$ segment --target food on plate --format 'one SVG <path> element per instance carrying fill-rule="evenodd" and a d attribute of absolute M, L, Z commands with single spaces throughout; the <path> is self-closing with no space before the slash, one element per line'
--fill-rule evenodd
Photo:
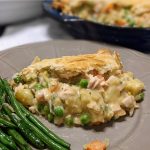
<path fill-rule="evenodd" d="M 89 143 L 84 146 L 84 150 L 106 150 L 107 146 L 108 145 L 104 142 L 102 142 L 98 140 L 95 140 Z"/>
<path fill-rule="evenodd" d="M 70 148 L 70 144 L 66 142 L 62 139 L 60 138 L 51 131 L 45 126 L 35 117 L 20 103 L 15 99 L 14 93 L 11 88 L 8 82 L 0 77 L 0 128 L 0 148 L 4 150 L 10 150 L 8 149 L 14 150 L 18 150 L 18 148 L 22 150 L 31 150 L 31 149 L 30 145 L 26 142 L 28 142 L 34 147 L 40 149 L 44 149 L 46 148 L 52 150 L 69 150 Z"/>
<path fill-rule="evenodd" d="M 70 15 L 77 16 L 83 19 L 84 19 L 109 25 L 122 26 L 122 27 L 126 26 L 135 27 L 150 27 L 150 1 L 148 0 L 72 0 L 74 1 L 68 0 L 53 0 L 52 5 L 52 7 L 61 11 L 65 14 Z"/>
<path fill-rule="evenodd" d="M 122 62 L 121 62 L 119 54 L 117 52 L 103 49 L 105 50 L 100 50 L 93 54 L 86 54 L 75 56 L 64 56 L 60 58 L 48 59 L 41 60 L 36 57 L 32 64 L 15 74 L 10 82 L 11 86 L 12 86 L 17 100 L 21 102 L 24 106 L 28 107 L 31 112 L 34 113 L 45 116 L 50 122 L 54 122 L 56 125 L 60 125 L 64 124 L 68 126 L 78 125 L 76 126 L 98 125 L 120 117 L 124 116 L 128 114 L 131 116 L 133 115 L 135 109 L 139 107 L 137 102 L 143 99 L 144 95 L 143 96 L 144 84 L 139 79 L 135 78 L 132 72 L 127 72 L 123 70 Z"/>

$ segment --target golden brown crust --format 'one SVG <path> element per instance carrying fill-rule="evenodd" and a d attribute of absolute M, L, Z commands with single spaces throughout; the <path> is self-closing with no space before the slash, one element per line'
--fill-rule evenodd
<path fill-rule="evenodd" d="M 119 54 L 116 52 L 112 52 L 108 50 L 99 50 L 97 53 L 93 54 L 87 54 L 75 56 L 65 56 L 60 58 L 52 59 L 45 59 L 39 62 L 32 64 L 26 68 L 21 71 L 21 75 L 25 78 L 31 74 L 35 73 L 40 72 L 44 69 L 49 70 L 49 73 L 50 71 L 52 77 L 57 75 L 59 79 L 60 78 L 68 79 L 72 77 L 77 76 L 80 74 L 84 74 L 87 73 L 92 70 L 96 70 L 100 73 L 103 74 L 109 71 L 119 70 L 123 68 L 122 67 L 120 60 Z"/>

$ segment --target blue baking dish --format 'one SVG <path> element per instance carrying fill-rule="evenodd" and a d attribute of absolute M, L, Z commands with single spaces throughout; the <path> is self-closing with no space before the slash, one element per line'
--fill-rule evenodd
<path fill-rule="evenodd" d="M 52 1 L 53 0 L 45 0 L 43 3 L 44 10 L 52 17 L 63 24 L 68 31 L 75 37 L 81 39 L 95 40 L 99 41 L 103 41 L 116 44 L 123 45 L 127 47 L 134 48 L 143 51 L 149 51 L 150 49 L 150 28 L 146 28 L 126 27 L 122 27 L 106 25 L 89 21 L 81 19 L 77 17 L 65 15 L 60 12 L 60 11 L 55 9 L 51 7 Z"/>

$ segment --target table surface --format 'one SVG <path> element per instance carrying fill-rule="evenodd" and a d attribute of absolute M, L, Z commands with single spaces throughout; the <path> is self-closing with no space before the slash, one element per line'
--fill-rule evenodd
<path fill-rule="evenodd" d="M 25 22 L 7 26 L 3 34 L 0 38 L 0 51 L 16 46 L 29 43 L 32 43 L 46 41 L 56 39 L 73 39 L 73 37 L 63 30 L 63 29 L 59 23 L 54 20 L 51 19 L 46 17 L 44 17 L 40 19 L 36 19 L 29 21 Z"/>

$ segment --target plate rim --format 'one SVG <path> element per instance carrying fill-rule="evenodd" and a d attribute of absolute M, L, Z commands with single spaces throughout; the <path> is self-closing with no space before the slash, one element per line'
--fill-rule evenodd
<path fill-rule="evenodd" d="M 62 42 L 77 42 L 81 43 L 80 42 L 100 44 L 108 46 L 116 47 L 116 48 L 121 50 L 121 49 L 125 50 L 129 51 L 128 50 L 138 55 L 141 55 L 150 61 L 150 54 L 147 54 L 141 51 L 139 51 L 135 49 L 129 48 L 122 46 L 118 45 L 105 42 L 94 41 L 88 40 L 76 39 L 72 39 L 64 40 L 59 39 L 55 40 L 51 40 L 45 41 L 35 42 L 27 43 L 16 46 L 11 47 L 6 49 L 1 50 L 0 53 L 0 60 L 2 56 L 10 51 L 13 51 L 16 47 L 16 49 L 19 48 L 27 46 L 37 45 L 40 44 L 38 45 L 42 44 L 47 43 L 59 42 L 57 43 Z"/>

